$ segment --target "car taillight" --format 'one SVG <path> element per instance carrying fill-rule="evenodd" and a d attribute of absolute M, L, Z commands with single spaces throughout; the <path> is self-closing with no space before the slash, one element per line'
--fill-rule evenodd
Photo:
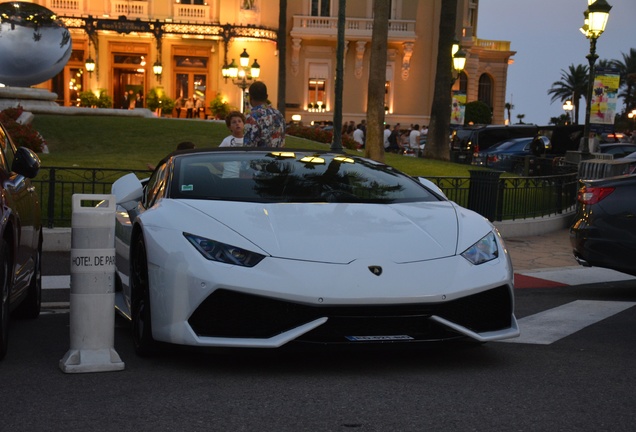
<path fill-rule="evenodd" d="M 579 190 L 577 197 L 578 201 L 584 204 L 591 205 L 598 203 L 613 192 L 616 189 L 612 187 L 584 187 Z"/>

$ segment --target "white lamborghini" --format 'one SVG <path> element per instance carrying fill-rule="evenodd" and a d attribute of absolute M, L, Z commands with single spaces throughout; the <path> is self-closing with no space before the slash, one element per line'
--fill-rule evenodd
<path fill-rule="evenodd" d="M 116 309 L 131 321 L 137 354 L 153 353 L 158 342 L 205 347 L 277 348 L 287 344 L 406 344 L 462 338 L 483 342 L 515 337 L 520 333 L 514 314 L 513 273 L 510 259 L 498 232 L 487 219 L 448 200 L 438 188 L 424 178 L 415 179 L 379 162 L 338 153 L 255 148 L 231 148 L 179 151 L 166 156 L 146 182 L 129 173 L 115 182 L 112 189 L 118 204 L 116 223 L 117 282 Z"/>

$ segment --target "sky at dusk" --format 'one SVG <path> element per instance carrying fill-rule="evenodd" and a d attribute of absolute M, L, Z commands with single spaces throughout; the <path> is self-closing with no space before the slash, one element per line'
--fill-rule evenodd
<path fill-rule="evenodd" d="M 513 64 L 509 66 L 506 100 L 514 105 L 511 115 L 512 122 L 517 123 L 517 114 L 524 114 L 524 123 L 547 124 L 551 117 L 556 117 L 564 113 L 561 102 L 557 101 L 551 104 L 551 96 L 547 93 L 553 82 L 561 80 L 561 70 L 568 70 L 570 65 L 588 65 L 587 55 L 590 50 L 590 43 L 580 31 L 588 4 L 587 0 L 479 0 L 477 38 L 511 41 L 511 51 L 516 51 Z M 636 0 L 606 0 L 612 7 L 605 32 L 598 38 L 596 51 L 600 59 L 624 61 L 622 54 L 629 54 L 630 48 L 636 49 Z M 581 110 L 578 123 L 584 123 L 584 100 L 581 98 Z M 618 112 L 622 111 L 624 107 L 620 98 Z"/>

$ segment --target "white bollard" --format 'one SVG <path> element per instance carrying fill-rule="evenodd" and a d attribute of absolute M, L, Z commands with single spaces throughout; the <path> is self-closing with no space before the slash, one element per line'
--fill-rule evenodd
<path fill-rule="evenodd" d="M 72 200 L 71 265 L 70 308 L 70 349 L 60 361 L 60 368 L 66 373 L 101 372 L 123 370 L 124 365 L 114 348 L 115 291 L 115 195 L 73 194 Z M 101 201 L 99 206 L 81 206 L 84 201 L 92 203 Z"/>

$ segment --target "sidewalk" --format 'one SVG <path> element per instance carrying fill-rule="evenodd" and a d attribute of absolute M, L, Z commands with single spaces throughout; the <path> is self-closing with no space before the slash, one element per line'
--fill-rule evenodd
<path fill-rule="evenodd" d="M 574 258 L 569 238 L 569 230 L 566 228 L 543 234 L 524 237 L 510 237 L 504 239 L 512 260 L 515 273 L 515 288 L 544 287 L 553 287 L 594 283 L 619 281 L 636 279 L 635 277 L 622 273 L 607 269 L 595 267 L 584 267 L 578 264 Z"/>

